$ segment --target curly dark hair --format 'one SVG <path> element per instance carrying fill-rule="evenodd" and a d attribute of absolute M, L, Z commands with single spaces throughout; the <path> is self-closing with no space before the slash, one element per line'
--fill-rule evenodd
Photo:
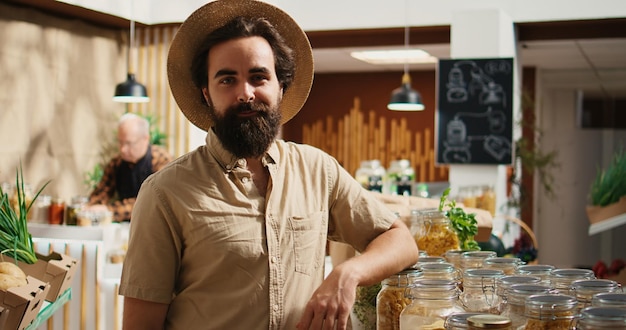
<path fill-rule="evenodd" d="M 287 44 L 276 28 L 265 18 L 255 18 L 237 17 L 210 33 L 199 48 L 193 59 L 191 69 L 191 73 L 194 84 L 200 89 L 208 85 L 208 54 L 211 48 L 216 45 L 229 40 L 240 38 L 258 36 L 267 40 L 274 54 L 275 65 L 275 69 L 278 80 L 282 87 L 284 93 L 292 83 L 295 69 L 293 51 Z M 205 98 L 200 95 L 204 104 L 206 104 Z"/>

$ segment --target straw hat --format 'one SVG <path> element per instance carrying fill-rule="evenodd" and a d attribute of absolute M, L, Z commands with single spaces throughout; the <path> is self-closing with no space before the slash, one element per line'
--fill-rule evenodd
<path fill-rule="evenodd" d="M 253 0 L 216 0 L 201 7 L 191 14 L 181 25 L 170 46 L 167 64 L 168 79 L 173 96 L 185 116 L 196 126 L 206 131 L 213 125 L 206 106 L 201 99 L 201 91 L 193 83 L 190 69 L 194 55 L 208 34 L 222 26 L 235 17 L 261 17 L 267 19 L 279 32 L 293 50 L 295 69 L 293 82 L 285 92 L 280 106 L 283 124 L 295 116 L 304 104 L 308 96 L 313 80 L 313 58 L 310 43 L 305 33 L 289 15 L 280 9 L 264 2 Z"/>

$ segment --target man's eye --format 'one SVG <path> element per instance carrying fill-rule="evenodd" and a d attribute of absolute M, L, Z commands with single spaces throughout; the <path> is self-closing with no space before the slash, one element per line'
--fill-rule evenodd
<path fill-rule="evenodd" d="M 231 77 L 227 77 L 220 80 L 221 85 L 222 84 L 232 84 L 234 80 L 235 79 Z"/>

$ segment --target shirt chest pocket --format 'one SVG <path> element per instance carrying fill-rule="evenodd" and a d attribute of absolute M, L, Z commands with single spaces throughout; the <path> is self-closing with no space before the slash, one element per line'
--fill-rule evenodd
<path fill-rule="evenodd" d="M 296 272 L 310 275 L 322 265 L 326 250 L 327 227 L 328 219 L 328 213 L 324 211 L 320 211 L 303 217 L 299 216 L 290 217 L 288 220 L 292 239 L 293 257 Z"/>

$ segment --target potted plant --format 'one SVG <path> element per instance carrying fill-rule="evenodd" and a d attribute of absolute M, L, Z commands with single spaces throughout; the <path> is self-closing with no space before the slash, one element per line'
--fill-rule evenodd
<path fill-rule="evenodd" d="M 608 166 L 604 170 L 598 169 L 596 177 L 591 186 L 589 196 L 591 205 L 587 207 L 586 211 L 589 219 L 592 224 L 626 213 L 626 153 L 621 149 L 614 154 L 612 159 Z"/>

